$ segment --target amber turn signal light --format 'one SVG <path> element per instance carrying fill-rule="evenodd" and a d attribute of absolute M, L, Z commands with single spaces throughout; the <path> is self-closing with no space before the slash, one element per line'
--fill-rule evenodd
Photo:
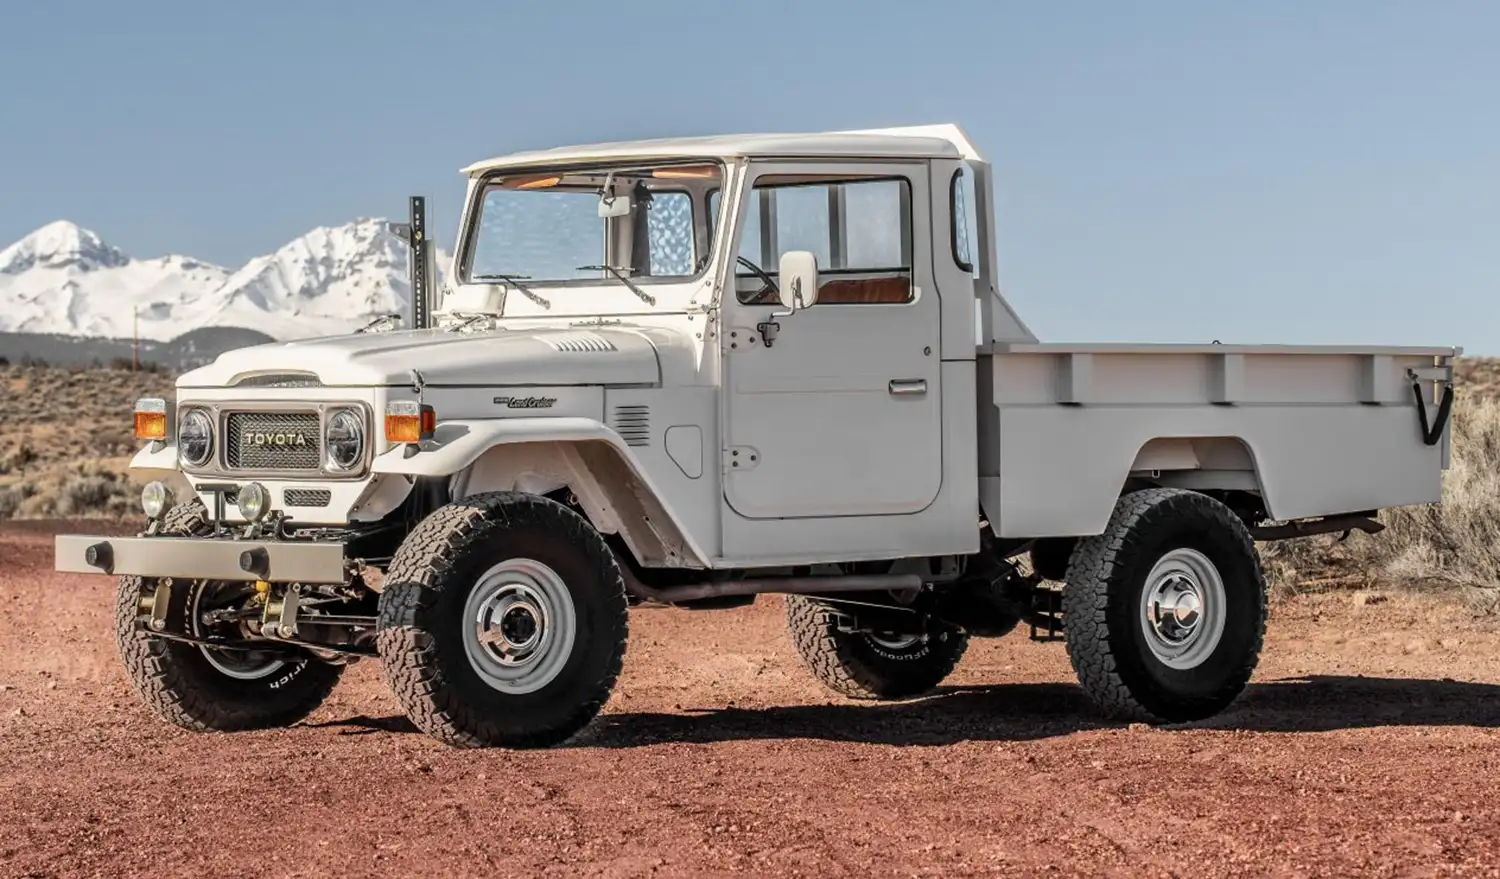
<path fill-rule="evenodd" d="M 387 406 L 385 420 L 385 432 L 387 441 L 393 443 L 415 443 L 432 438 L 435 432 L 436 420 L 435 410 L 430 406 L 411 401 L 390 401 Z"/>
<path fill-rule="evenodd" d="M 156 441 L 167 439 L 167 421 L 166 400 L 159 398 L 142 398 L 136 402 L 134 409 L 134 434 L 137 439 Z"/>

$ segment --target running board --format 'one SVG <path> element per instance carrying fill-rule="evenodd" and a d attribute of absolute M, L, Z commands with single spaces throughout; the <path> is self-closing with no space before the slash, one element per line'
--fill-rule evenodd
<path fill-rule="evenodd" d="M 778 593 L 785 594 L 813 595 L 835 593 L 919 590 L 923 585 L 922 577 L 912 574 L 864 575 L 811 577 L 776 577 L 730 580 L 657 588 L 642 584 L 623 564 L 621 570 L 628 591 L 640 599 L 662 604 L 671 604 L 715 598 Z"/>

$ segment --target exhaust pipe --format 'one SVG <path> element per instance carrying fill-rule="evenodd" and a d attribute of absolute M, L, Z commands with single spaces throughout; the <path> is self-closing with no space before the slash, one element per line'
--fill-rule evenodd
<path fill-rule="evenodd" d="M 1253 540 L 1260 542 L 1284 540 L 1323 534 L 1358 530 L 1371 535 L 1384 531 L 1385 525 L 1374 518 L 1375 510 L 1329 517 L 1316 520 L 1298 520 L 1279 525 L 1252 525 L 1248 530 Z"/>

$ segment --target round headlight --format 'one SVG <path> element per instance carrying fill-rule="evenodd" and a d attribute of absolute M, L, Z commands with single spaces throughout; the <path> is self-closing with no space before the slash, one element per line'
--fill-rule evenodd
<path fill-rule="evenodd" d="M 242 486 L 236 496 L 236 505 L 243 516 L 250 521 L 258 521 L 264 517 L 269 509 L 269 491 L 259 483 L 251 482 Z"/>
<path fill-rule="evenodd" d="M 350 470 L 358 464 L 362 456 L 364 444 L 364 431 L 362 419 L 356 412 L 346 409 L 334 411 L 328 420 L 325 433 L 325 442 L 329 463 L 334 468 L 340 470 Z"/>
<path fill-rule="evenodd" d="M 202 466 L 209 460 L 212 450 L 212 424 L 207 414 L 200 410 L 190 410 L 182 416 L 178 431 L 178 446 L 179 454 L 183 462 L 192 467 Z"/>
<path fill-rule="evenodd" d="M 141 501 L 143 509 L 148 518 L 155 519 L 159 517 L 169 508 L 171 499 L 170 493 L 165 484 L 159 481 L 154 481 L 147 484 L 142 490 Z"/>

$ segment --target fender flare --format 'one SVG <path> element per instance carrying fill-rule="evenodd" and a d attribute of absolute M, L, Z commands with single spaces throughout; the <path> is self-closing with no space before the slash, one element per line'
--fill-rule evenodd
<path fill-rule="evenodd" d="M 607 521 L 626 514 L 632 521 L 641 520 L 645 528 L 666 543 L 680 544 L 686 559 L 659 558 L 641 549 L 639 534 L 621 532 L 640 560 L 685 567 L 710 567 L 709 558 L 667 502 L 655 481 L 642 468 L 621 437 L 604 423 L 587 417 L 523 417 L 443 421 L 436 426 L 432 440 L 423 442 L 418 453 L 411 455 L 403 444 L 377 455 L 372 463 L 372 473 L 419 477 L 451 477 L 471 468 L 495 447 L 526 444 L 595 450 L 595 457 L 585 456 L 574 461 L 570 469 L 582 479 L 592 478 L 600 482 L 597 450 L 605 450 L 627 469 L 628 476 L 649 498 L 638 498 L 640 503 L 658 507 L 660 512 L 647 509 L 644 515 L 629 515 L 621 498 L 610 504 L 618 513 L 603 518 Z M 592 515 L 599 505 L 582 496 L 589 486 L 572 485 Z M 675 534 L 661 534 L 664 524 Z"/>

